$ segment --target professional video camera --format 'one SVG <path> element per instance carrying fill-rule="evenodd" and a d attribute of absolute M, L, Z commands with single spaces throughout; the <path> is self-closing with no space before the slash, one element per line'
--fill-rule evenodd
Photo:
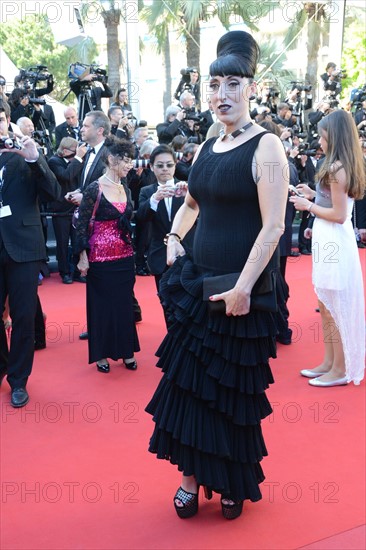
<path fill-rule="evenodd" d="M 108 77 L 106 69 L 102 69 L 97 65 L 93 64 L 89 65 L 83 64 L 79 62 L 75 62 L 77 63 L 70 64 L 68 72 L 68 77 L 73 80 L 77 79 L 81 81 L 81 83 L 86 85 L 90 85 L 90 81 L 83 82 L 86 76 L 92 74 L 96 76 L 93 80 L 101 82 L 102 84 L 106 84 L 108 81 Z"/>
<path fill-rule="evenodd" d="M 362 108 L 362 102 L 366 100 L 366 83 L 362 88 L 358 88 L 358 89 L 352 92 L 351 101 L 351 105 L 352 107 L 356 107 L 356 111 L 357 110 Z"/>
<path fill-rule="evenodd" d="M 332 75 L 336 81 L 339 81 L 344 78 L 347 78 L 347 71 L 341 68 L 334 71 L 333 71 Z"/>
<path fill-rule="evenodd" d="M 297 89 L 299 93 L 304 91 L 307 92 L 311 92 L 312 90 L 312 85 L 303 82 L 295 81 L 291 81 L 292 86 L 292 90 L 293 90 Z"/>
<path fill-rule="evenodd" d="M 192 120 L 198 123 L 202 123 L 205 122 L 205 117 L 200 116 L 197 112 L 194 107 L 190 108 L 184 108 L 183 110 L 185 114 L 184 120 Z"/>
<path fill-rule="evenodd" d="M 35 67 L 31 67 L 26 70 L 24 69 L 20 69 L 18 77 L 19 77 L 19 80 L 23 81 L 23 87 L 27 89 L 34 88 L 36 87 L 37 82 L 50 80 L 52 78 L 52 74 L 47 71 L 47 66 L 39 65 Z"/>

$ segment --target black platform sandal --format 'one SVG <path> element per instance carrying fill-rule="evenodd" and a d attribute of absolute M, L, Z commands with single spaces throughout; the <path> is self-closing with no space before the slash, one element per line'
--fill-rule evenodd
<path fill-rule="evenodd" d="M 222 497 L 221 499 L 222 513 L 223 517 L 226 519 L 230 520 L 238 518 L 241 515 L 243 507 L 243 501 L 234 501 L 229 497 Z M 233 502 L 229 504 L 227 503 L 223 503 L 223 500 L 230 500 Z"/>
<path fill-rule="evenodd" d="M 199 485 L 196 494 L 185 491 L 182 487 L 180 487 L 174 497 L 174 506 L 178 516 L 182 519 L 190 518 L 197 514 L 198 510 L 198 503 Z M 209 500 L 212 498 L 212 489 L 205 487 L 204 488 L 205 497 Z M 180 500 L 183 506 L 177 506 L 175 500 Z"/>
<path fill-rule="evenodd" d="M 127 362 L 124 360 L 123 359 L 124 364 L 126 368 L 126 369 L 131 370 L 136 370 L 137 368 L 137 364 L 136 360 L 131 361 Z"/>

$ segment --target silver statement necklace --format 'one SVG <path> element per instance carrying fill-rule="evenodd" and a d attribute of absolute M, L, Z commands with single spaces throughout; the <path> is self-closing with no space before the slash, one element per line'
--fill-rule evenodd
<path fill-rule="evenodd" d="M 223 142 L 227 137 L 229 141 L 233 140 L 237 137 L 242 134 L 251 127 L 254 124 L 251 120 L 250 122 L 246 124 L 242 127 L 229 134 L 225 134 L 223 128 L 220 132 L 219 139 Z"/>

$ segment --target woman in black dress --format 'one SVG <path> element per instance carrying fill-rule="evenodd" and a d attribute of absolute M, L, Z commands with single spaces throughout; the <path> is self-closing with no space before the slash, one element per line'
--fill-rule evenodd
<path fill-rule="evenodd" d="M 135 280 L 134 263 L 130 221 L 132 214 L 132 203 L 129 189 L 122 182 L 131 168 L 134 154 L 133 145 L 125 140 L 118 140 L 112 136 L 107 138 L 104 143 L 106 169 L 104 174 L 96 181 L 89 184 L 84 193 L 79 210 L 79 216 L 76 227 L 77 237 L 77 246 L 80 256 L 78 267 L 82 275 L 87 277 L 87 314 L 89 357 L 89 363 L 96 362 L 98 371 L 107 374 L 110 370 L 108 357 L 116 361 L 122 358 L 127 369 L 136 371 L 137 365 L 133 354 L 140 349 L 134 320 L 133 305 L 133 289 Z M 90 222 L 94 212 L 95 216 L 94 227 L 90 236 Z"/>
<path fill-rule="evenodd" d="M 225 132 L 221 137 L 208 140 L 200 147 L 189 177 L 189 190 L 184 203 L 176 215 L 167 243 L 167 257 L 170 268 L 161 280 L 160 296 L 169 318 L 169 330 L 157 353 L 164 376 L 147 408 L 156 425 L 150 443 L 150 451 L 178 466 L 183 475 L 181 485 L 174 498 L 176 512 L 180 518 L 192 517 L 198 510 L 198 486 L 205 485 L 207 497 L 213 491 L 220 493 L 223 516 L 229 520 L 240 516 L 245 498 L 255 502 L 262 497 L 258 485 L 264 478 L 260 462 L 267 453 L 260 426 L 261 420 L 272 412 L 265 391 L 273 380 L 268 360 L 276 355 L 276 324 L 274 313 L 251 309 L 251 291 L 264 269 L 278 269 L 278 255 L 274 253 L 284 228 L 284 215 L 288 192 L 287 162 L 282 145 L 277 136 L 268 133 L 251 121 L 249 113 L 249 97 L 256 91 L 253 81 L 259 49 L 253 38 L 243 31 L 232 31 L 221 37 L 217 49 L 218 59 L 211 64 L 209 86 L 212 104 L 217 117 L 225 126 Z M 211 296 L 211 302 L 224 300 L 224 313 L 209 314 L 207 302 L 203 301 L 203 278 L 227 273 L 242 272 L 234 287 L 224 293 Z M 192 259 L 185 255 L 180 242 L 198 218 Z"/>

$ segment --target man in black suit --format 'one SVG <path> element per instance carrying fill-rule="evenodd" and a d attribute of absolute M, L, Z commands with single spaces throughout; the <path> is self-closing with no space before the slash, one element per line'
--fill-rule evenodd
<path fill-rule="evenodd" d="M 76 110 L 74 107 L 67 107 L 64 112 L 65 122 L 57 126 L 55 130 L 56 149 L 58 148 L 62 138 L 67 137 L 71 137 L 79 141 L 81 137 L 80 134 L 80 126 Z"/>
<path fill-rule="evenodd" d="M 103 158 L 103 151 L 105 138 L 110 134 L 110 122 L 107 116 L 101 111 L 93 111 L 86 114 L 80 133 L 82 141 L 86 143 L 88 147 L 84 160 L 82 171 L 80 172 L 78 190 L 67 194 L 65 198 L 77 206 L 82 202 L 83 191 L 91 182 L 96 180 L 104 173 L 105 165 Z"/>
<path fill-rule="evenodd" d="M 79 178 L 83 168 L 82 160 L 86 153 L 87 149 L 85 144 L 78 146 L 78 142 L 73 137 L 64 137 L 58 147 L 57 154 L 49 159 L 48 163 L 50 168 L 55 175 L 62 189 L 62 199 L 48 203 L 48 210 L 55 214 L 52 219 L 56 241 L 56 253 L 59 273 L 64 284 L 72 284 L 75 269 L 71 273 L 69 257 L 69 241 L 73 245 L 75 238 L 75 231 L 72 225 L 71 215 L 75 207 L 68 201 L 64 198 L 67 194 L 74 191 L 78 188 Z M 76 276 L 81 276 L 77 269 Z"/>
<path fill-rule="evenodd" d="M 151 224 L 151 235 L 148 249 L 147 260 L 150 272 L 155 276 L 156 286 L 158 290 L 161 277 L 168 267 L 166 261 L 166 248 L 164 244 L 164 238 L 171 229 L 175 214 L 183 203 L 188 185 L 184 182 L 178 183 L 179 189 L 175 187 L 174 175 L 176 164 L 175 152 L 168 145 L 160 145 L 153 150 L 150 156 L 150 166 L 157 179 L 157 183 L 142 188 L 139 197 L 139 206 L 136 216 L 138 222 Z M 182 243 L 189 251 L 192 246 L 194 232 L 192 228 L 187 234 Z"/>
<path fill-rule="evenodd" d="M 15 407 L 22 407 L 28 402 L 29 398 L 26 388 L 27 381 L 32 369 L 33 361 L 35 333 L 34 329 L 37 300 L 38 278 L 41 262 L 46 257 L 46 253 L 39 211 L 39 195 L 43 195 L 44 199 L 50 200 L 59 198 L 61 191 L 58 183 L 42 155 L 38 152 L 35 142 L 27 135 L 21 139 L 22 149 L 0 149 L 0 279 L 0 295 L 1 311 L 4 311 L 5 299 L 9 296 L 10 315 L 13 322 L 10 350 L 8 350 L 4 324 L 0 322 L 0 381 L 7 374 L 7 379 L 11 389 L 11 404 Z M 8 136 L 8 127 L 10 119 L 10 111 L 7 104 L 3 103 L 0 106 L 0 136 Z"/>

